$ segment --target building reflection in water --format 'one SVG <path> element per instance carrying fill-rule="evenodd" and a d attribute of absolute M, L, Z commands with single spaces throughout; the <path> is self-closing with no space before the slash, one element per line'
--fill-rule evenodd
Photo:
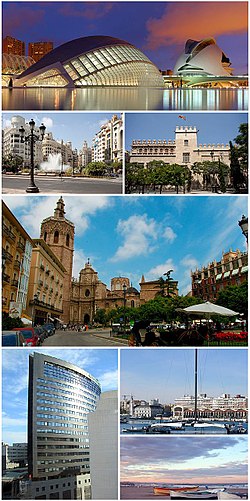
<path fill-rule="evenodd" d="M 243 111 L 248 109 L 248 89 L 169 89 L 139 88 L 116 88 L 79 88 L 75 89 L 57 88 L 14 88 L 12 89 L 4 88 L 2 102 L 3 110 L 112 110 L 239 110 Z"/>

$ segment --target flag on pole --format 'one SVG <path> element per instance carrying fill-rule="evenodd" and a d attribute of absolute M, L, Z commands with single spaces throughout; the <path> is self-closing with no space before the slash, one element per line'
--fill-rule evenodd
<path fill-rule="evenodd" d="M 186 117 L 182 115 L 179 115 L 178 118 L 180 118 L 184 120 L 186 120 Z"/>

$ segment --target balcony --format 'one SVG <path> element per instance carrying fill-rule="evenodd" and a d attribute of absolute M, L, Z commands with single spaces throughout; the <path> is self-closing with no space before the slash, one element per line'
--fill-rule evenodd
<path fill-rule="evenodd" d="M 14 268 L 18 269 L 19 271 L 21 267 L 21 262 L 20 261 L 16 259 L 14 262 Z"/>
<path fill-rule="evenodd" d="M 38 284 L 41 288 L 43 285 L 43 281 L 42 280 L 38 280 Z"/>
<path fill-rule="evenodd" d="M 7 236 L 9 235 L 9 231 L 8 226 L 4 223 L 3 222 L 2 228 L 3 234 Z"/>
<path fill-rule="evenodd" d="M 40 264 L 40 269 L 44 271 L 45 268 L 43 264 Z"/>
<path fill-rule="evenodd" d="M 11 281 L 11 286 L 16 287 L 17 289 L 18 285 L 18 280 L 14 279 Z"/>
<path fill-rule="evenodd" d="M 50 270 L 48 269 L 47 268 L 45 272 L 49 277 L 50 273 Z"/>
<path fill-rule="evenodd" d="M 12 262 L 13 258 L 13 257 L 10 252 L 6 251 L 8 250 L 3 249 L 3 258 L 7 259 L 5 260 L 11 262 Z"/>
<path fill-rule="evenodd" d="M 48 284 L 45 284 L 44 287 L 45 290 L 48 290 Z"/>
<path fill-rule="evenodd" d="M 54 280 L 54 274 L 52 272 L 51 279 Z"/>
<path fill-rule="evenodd" d="M 8 231 L 8 235 L 11 240 L 15 241 L 16 240 L 16 236 L 9 228 Z"/>
<path fill-rule="evenodd" d="M 25 246 L 23 242 L 19 240 L 17 244 L 17 249 L 19 249 L 23 251 L 24 253 L 25 249 Z"/>
<path fill-rule="evenodd" d="M 10 283 L 10 276 L 4 273 L 3 272 L 2 278 L 3 276 L 3 282 L 8 283 Z"/>
<path fill-rule="evenodd" d="M 50 291 L 51 295 L 53 292 L 53 288 L 51 286 Z"/>

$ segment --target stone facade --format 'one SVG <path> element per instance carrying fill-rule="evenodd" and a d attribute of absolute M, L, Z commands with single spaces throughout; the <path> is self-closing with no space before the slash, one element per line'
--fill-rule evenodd
<path fill-rule="evenodd" d="M 68 323 L 70 319 L 70 296 L 72 275 L 74 244 L 74 237 L 75 229 L 74 224 L 65 218 L 64 202 L 61 196 L 54 211 L 54 215 L 44 219 L 41 225 L 41 232 L 40 237 L 42 237 L 60 261 L 66 271 L 64 276 L 63 289 L 63 322 Z"/>
<path fill-rule="evenodd" d="M 192 296 L 196 297 L 200 297 L 207 301 L 215 301 L 220 290 L 230 285 L 239 285 L 248 279 L 248 253 L 237 250 L 235 251 L 230 250 L 222 255 L 220 262 L 215 260 L 202 268 L 191 272 L 192 286 Z"/>
<path fill-rule="evenodd" d="M 140 304 L 143 304 L 150 300 L 154 299 L 158 296 L 163 296 L 165 297 L 170 296 L 172 297 L 178 295 L 178 281 L 171 280 L 168 285 L 165 283 L 163 290 L 158 280 L 150 281 L 146 281 L 144 275 L 143 275 L 141 279 L 140 286 Z"/>
<path fill-rule="evenodd" d="M 149 163 L 154 160 L 161 161 L 168 164 L 178 164 L 191 168 L 192 165 L 197 162 L 213 161 L 218 162 L 220 161 L 230 167 L 230 149 L 229 144 L 198 144 L 198 131 L 196 127 L 184 126 L 176 126 L 175 131 L 175 140 L 133 140 L 129 157 L 131 163 L 138 163 L 143 165 L 146 169 Z M 197 180 L 199 180 L 201 176 L 197 175 Z"/>

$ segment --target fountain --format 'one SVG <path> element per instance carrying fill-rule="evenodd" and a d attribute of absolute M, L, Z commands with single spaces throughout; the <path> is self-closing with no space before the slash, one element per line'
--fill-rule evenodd
<path fill-rule="evenodd" d="M 57 173 L 57 174 L 61 173 L 65 173 L 66 169 L 70 168 L 70 165 L 64 164 L 62 162 L 62 157 L 61 153 L 53 154 L 50 153 L 48 156 L 48 160 L 44 162 L 41 163 L 39 169 L 40 172 L 53 173 Z"/>

